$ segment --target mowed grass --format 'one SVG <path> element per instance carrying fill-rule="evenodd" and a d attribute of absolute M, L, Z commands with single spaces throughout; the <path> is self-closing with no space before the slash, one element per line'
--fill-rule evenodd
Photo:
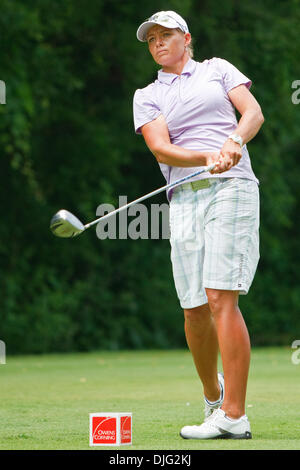
<path fill-rule="evenodd" d="M 246 411 L 251 423 L 253 440 L 213 440 L 209 441 L 183 440 L 179 435 L 180 428 L 187 424 L 200 424 L 203 419 L 203 400 L 202 387 L 197 377 L 191 356 L 187 350 L 155 351 L 103 352 L 54 355 L 7 357 L 5 365 L 0 365 L 0 450 L 77 450 L 92 449 L 96 451 L 101 449 L 112 450 L 121 448 L 89 447 L 89 412 L 133 412 L 133 446 L 121 446 L 122 450 L 149 450 L 256 449 L 300 449 L 300 365 L 294 365 L 291 360 L 292 348 L 253 349 L 249 381 Z"/>

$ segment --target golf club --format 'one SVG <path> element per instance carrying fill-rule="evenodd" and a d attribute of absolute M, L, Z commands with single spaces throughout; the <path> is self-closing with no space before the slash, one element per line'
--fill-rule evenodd
<path fill-rule="evenodd" d="M 170 183 L 139 198 L 99 218 L 85 225 L 75 216 L 70 212 L 64 209 L 59 210 L 52 218 L 50 222 L 50 229 L 55 236 L 65 238 L 69 238 L 77 236 L 81 233 L 97 223 L 101 220 L 102 221 L 128 208 L 133 205 L 180 184 L 191 178 L 196 176 L 202 173 L 211 171 L 215 167 L 215 163 L 211 165 L 203 167 L 196 172 L 180 179 L 172 183 Z"/>

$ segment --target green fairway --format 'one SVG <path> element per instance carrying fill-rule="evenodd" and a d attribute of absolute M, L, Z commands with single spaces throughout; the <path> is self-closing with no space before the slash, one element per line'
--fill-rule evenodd
<path fill-rule="evenodd" d="M 39 356 L 7 357 L 5 365 L 0 365 L 1 388 L 0 394 L 1 406 L 0 449 L 91 449 L 100 450 L 108 447 L 89 447 L 89 413 L 104 412 L 133 412 L 133 446 L 122 446 L 123 450 L 168 449 L 172 450 L 213 449 L 300 449 L 300 365 L 293 364 L 291 360 L 292 348 L 253 349 L 248 391 L 246 412 L 251 423 L 253 439 L 248 441 L 199 441 L 183 440 L 179 435 L 180 428 L 187 424 L 200 424 L 203 418 L 203 403 L 202 388 L 196 374 L 190 353 L 186 350 L 164 351 L 105 352 Z M 111 451 L 119 448 L 109 447 Z"/>

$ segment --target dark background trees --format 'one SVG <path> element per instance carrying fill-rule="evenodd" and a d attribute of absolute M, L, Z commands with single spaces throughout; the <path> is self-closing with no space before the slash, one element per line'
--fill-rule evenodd
<path fill-rule="evenodd" d="M 142 43 L 136 40 L 136 26 L 156 11 L 174 9 L 187 19 L 194 41 L 195 59 L 200 61 L 213 56 L 226 58 L 253 80 L 252 91 L 263 108 L 265 123 L 260 133 L 248 146 L 254 170 L 261 183 L 261 258 L 258 271 L 250 293 L 240 302 L 254 345 L 281 344 L 290 345 L 299 332 L 299 195 L 300 105 L 292 103 L 292 83 L 300 78 L 299 51 L 300 2 L 296 0 L 284 1 L 228 0 L 224 2 L 213 0 L 154 1 L 145 5 L 135 1 L 84 0 L 2 0 L 0 20 L 0 79 L 6 83 L 6 105 L 0 105 L 1 202 L 0 247 L 1 261 L 0 338 L 5 341 L 8 353 L 35 353 L 57 351 L 130 348 L 167 348 L 184 346 L 183 321 L 172 280 L 168 240 L 98 240 L 94 229 L 73 240 L 56 239 L 49 231 L 49 219 L 59 208 L 67 208 L 86 222 L 94 219 L 98 205 L 105 202 L 118 206 L 118 195 L 126 195 L 129 201 L 164 184 L 159 168 L 140 136 L 135 135 L 133 127 L 132 100 L 135 89 L 144 87 L 155 78 L 157 69 Z M 166 202 L 164 193 L 145 204 Z"/>

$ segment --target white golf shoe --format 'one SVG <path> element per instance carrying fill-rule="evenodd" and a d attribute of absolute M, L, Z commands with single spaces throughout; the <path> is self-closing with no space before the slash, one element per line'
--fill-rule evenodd
<path fill-rule="evenodd" d="M 224 400 L 225 394 L 224 376 L 222 373 L 218 373 L 218 378 L 220 389 L 221 391 L 219 400 L 214 402 L 209 402 L 204 396 L 204 400 L 205 406 L 204 411 L 205 421 L 212 414 L 214 410 L 220 408 L 222 405 Z"/>
<path fill-rule="evenodd" d="M 180 434 L 182 438 L 187 439 L 252 439 L 250 424 L 246 415 L 244 415 L 238 419 L 232 419 L 227 417 L 222 409 L 217 409 L 200 425 L 188 426 L 184 426 L 181 430 Z"/>

